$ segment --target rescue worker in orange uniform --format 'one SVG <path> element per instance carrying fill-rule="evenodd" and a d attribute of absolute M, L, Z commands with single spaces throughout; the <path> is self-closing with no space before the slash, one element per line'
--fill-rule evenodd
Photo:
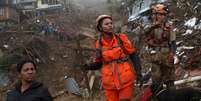
<path fill-rule="evenodd" d="M 174 72 L 175 70 L 173 65 L 174 59 L 173 57 L 175 53 L 176 49 L 176 34 L 173 30 L 173 26 L 168 19 L 168 11 L 167 7 L 163 4 L 156 4 L 152 6 L 152 14 L 151 16 L 152 24 L 148 30 L 146 30 L 146 34 L 147 36 L 145 42 L 146 40 L 147 45 L 156 51 L 156 53 L 152 54 L 149 55 L 149 57 L 153 63 L 152 70 L 152 78 L 153 82 L 155 81 L 158 83 L 165 83 L 169 89 L 169 86 L 171 89 L 174 85 L 174 77 L 175 79 Z M 161 64 L 165 64 L 169 66 L 167 66 L 163 67 L 159 65 Z M 169 67 L 167 68 L 164 67 Z"/>
<path fill-rule="evenodd" d="M 148 53 L 146 56 L 148 57 L 144 59 L 146 59 L 151 63 L 152 63 L 151 71 L 152 79 L 152 84 L 145 88 L 142 95 L 140 99 L 140 101 L 155 101 L 158 95 L 159 94 L 166 89 L 175 89 L 174 84 L 175 75 L 174 73 L 175 71 L 173 61 L 174 63 L 174 59 L 173 57 L 175 53 L 176 49 L 176 34 L 173 30 L 173 27 L 172 22 L 169 22 L 169 12 L 170 14 L 168 7 L 164 4 L 159 3 L 157 4 L 153 4 L 151 7 L 151 20 L 152 22 L 150 26 L 144 29 L 146 37 L 145 41 L 150 49 L 151 48 L 156 52 L 154 53 Z M 164 83 L 166 86 L 166 88 L 163 87 Z"/>
<path fill-rule="evenodd" d="M 128 39 L 126 35 L 124 34 L 115 34 L 113 31 L 113 26 L 112 17 L 108 15 L 101 15 L 97 17 L 96 22 L 97 31 L 99 32 L 99 38 L 96 42 L 95 47 L 96 45 L 96 59 L 95 63 L 86 64 L 82 67 L 87 70 L 95 70 L 100 69 L 101 73 L 101 78 L 105 94 L 107 101 L 131 101 L 132 96 L 133 92 L 134 82 L 136 79 L 136 74 L 137 76 L 137 81 L 141 81 L 142 79 L 141 71 L 140 60 L 137 54 L 136 50 Z M 128 59 L 130 58 L 133 63 L 133 65 L 129 63 Z"/>

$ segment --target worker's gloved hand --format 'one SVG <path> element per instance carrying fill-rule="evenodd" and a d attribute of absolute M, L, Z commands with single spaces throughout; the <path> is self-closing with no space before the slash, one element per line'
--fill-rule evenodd
<path fill-rule="evenodd" d="M 155 22 L 151 25 L 154 27 L 158 27 L 162 26 L 162 23 L 158 21 Z"/>
<path fill-rule="evenodd" d="M 103 64 L 102 62 L 94 62 L 96 63 L 91 63 L 83 64 L 81 67 L 82 70 L 97 70 L 101 68 Z"/>
<path fill-rule="evenodd" d="M 86 63 L 81 65 L 80 64 L 80 69 L 84 71 L 89 70 L 90 66 L 91 65 Z"/>
<path fill-rule="evenodd" d="M 141 85 L 138 86 L 141 87 L 142 87 L 143 83 L 143 77 L 141 73 L 137 73 L 136 83 Z"/>

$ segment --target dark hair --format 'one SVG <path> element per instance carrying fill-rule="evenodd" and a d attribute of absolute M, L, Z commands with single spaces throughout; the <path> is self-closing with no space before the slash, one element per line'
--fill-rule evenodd
<path fill-rule="evenodd" d="M 36 69 L 36 63 L 35 65 L 34 61 L 30 60 L 24 60 L 20 62 L 19 62 L 16 67 L 18 72 L 20 73 L 22 68 L 24 64 L 28 63 L 32 63 L 35 69 Z"/>

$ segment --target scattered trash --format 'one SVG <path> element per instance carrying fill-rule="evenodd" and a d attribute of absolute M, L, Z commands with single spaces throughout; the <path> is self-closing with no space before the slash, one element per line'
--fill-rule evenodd
<path fill-rule="evenodd" d="M 68 92 L 74 94 L 78 96 L 82 96 L 82 92 L 81 92 L 79 87 L 77 83 L 74 78 L 73 78 L 66 76 L 64 77 L 65 81 L 65 87 Z"/>
<path fill-rule="evenodd" d="M 50 58 L 51 61 L 55 61 L 55 58 L 53 57 Z"/>
<path fill-rule="evenodd" d="M 154 54 L 157 52 L 154 50 L 153 50 L 149 53 Z"/>
<path fill-rule="evenodd" d="M 86 88 L 80 88 L 74 78 L 66 76 L 64 77 L 65 81 L 65 87 L 68 92 L 74 94 L 78 96 L 80 96 L 84 98 L 89 98 L 90 97 L 89 90 Z M 90 86 L 92 89 L 93 84 L 92 81 L 90 84 L 92 85 Z M 90 79 L 93 81 L 94 81 L 95 78 Z"/>
<path fill-rule="evenodd" d="M 177 56 L 174 56 L 174 64 L 178 64 L 179 62 L 179 60 Z"/>
<path fill-rule="evenodd" d="M 36 62 L 39 63 L 40 61 L 40 59 L 36 58 Z"/>
<path fill-rule="evenodd" d="M 181 52 L 178 56 L 182 56 L 185 52 Z"/>
<path fill-rule="evenodd" d="M 3 45 L 4 48 L 8 49 L 9 45 L 5 45 L 7 44 Z"/>
<path fill-rule="evenodd" d="M 40 20 L 38 19 L 35 21 L 38 23 L 40 23 Z"/>
<path fill-rule="evenodd" d="M 187 35 L 192 34 L 193 31 L 188 29 L 189 30 L 185 30 L 187 31 L 183 34 L 182 33 L 183 36 Z"/>
<path fill-rule="evenodd" d="M 12 40 L 15 38 L 13 37 L 9 38 Z"/>
<path fill-rule="evenodd" d="M 195 48 L 192 46 L 183 46 L 180 48 L 185 49 L 190 49 L 190 50 Z"/>
<path fill-rule="evenodd" d="M 194 29 L 201 30 L 201 19 L 198 24 L 194 26 Z"/>
<path fill-rule="evenodd" d="M 67 55 L 63 55 L 63 58 L 67 58 L 69 56 Z"/>
<path fill-rule="evenodd" d="M 190 27 L 194 27 L 196 23 L 197 19 L 196 17 L 192 17 L 194 18 L 187 20 L 189 21 L 186 21 L 184 25 Z"/>
<path fill-rule="evenodd" d="M 183 41 L 182 40 L 177 42 L 176 41 L 176 45 L 178 45 L 182 43 Z"/>

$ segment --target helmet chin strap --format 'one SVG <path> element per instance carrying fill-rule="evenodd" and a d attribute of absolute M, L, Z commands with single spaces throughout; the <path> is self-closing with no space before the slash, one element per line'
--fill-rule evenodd
<path fill-rule="evenodd" d="M 107 32 L 103 31 L 103 29 L 104 28 L 100 27 L 100 31 L 105 34 L 110 35 L 114 34 L 112 33 L 114 32 Z"/>
<path fill-rule="evenodd" d="M 114 33 L 112 32 L 105 32 L 102 27 L 99 26 L 99 28 L 100 32 L 105 34 L 108 35 L 112 35 Z"/>
<path fill-rule="evenodd" d="M 101 36 L 108 37 L 106 38 L 111 38 L 113 33 L 111 32 L 105 32 L 103 30 Z"/>
<path fill-rule="evenodd" d="M 112 35 L 114 33 L 112 32 L 104 32 L 103 30 L 104 33 L 108 35 Z"/>

